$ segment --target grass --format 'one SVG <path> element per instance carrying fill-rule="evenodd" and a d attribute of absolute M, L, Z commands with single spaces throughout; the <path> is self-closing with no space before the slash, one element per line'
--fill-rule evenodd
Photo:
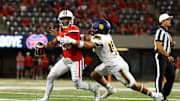
<path fill-rule="evenodd" d="M 3 100 L 10 101 L 30 101 L 38 99 L 44 96 L 44 89 L 46 84 L 46 80 L 23 80 L 5 79 L 0 79 L 0 101 L 5 101 Z M 94 94 L 89 91 L 81 90 L 76 90 L 73 88 L 73 84 L 71 80 L 56 80 L 55 83 L 55 87 L 50 97 L 50 101 L 94 101 L 93 95 Z M 125 90 L 122 88 L 126 88 L 123 85 L 118 82 L 111 82 L 112 85 L 116 88 L 121 89 L 115 94 L 114 94 L 107 99 L 102 99 L 99 101 L 154 101 L 149 97 L 147 96 L 137 92 L 133 91 L 129 89 L 125 89 Z M 173 91 L 171 93 L 169 97 L 170 101 L 180 101 L 180 83 L 175 83 L 173 87 Z M 143 84 L 149 88 L 153 88 L 154 87 L 154 83 L 152 82 L 143 82 Z M 91 84 L 95 84 L 95 82 L 93 81 L 86 81 Z M 65 90 L 59 89 L 64 87 L 65 87 L 70 89 Z M 101 88 L 101 94 L 105 93 L 104 92 L 103 88 L 102 90 Z"/>

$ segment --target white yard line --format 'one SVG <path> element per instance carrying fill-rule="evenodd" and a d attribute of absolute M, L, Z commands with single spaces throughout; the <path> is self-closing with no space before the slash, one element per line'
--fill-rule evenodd
<path fill-rule="evenodd" d="M 0 90 L 45 90 L 45 87 L 30 87 L 26 86 L 28 87 L 0 87 Z M 54 87 L 54 90 L 75 90 L 75 88 L 73 87 Z M 129 88 L 114 88 L 118 91 L 133 91 Z M 173 88 L 172 91 L 180 91 L 180 88 Z M 105 90 L 105 88 L 101 87 L 100 90 Z M 156 90 L 153 88 L 148 88 L 151 90 Z"/>
<path fill-rule="evenodd" d="M 53 98 L 50 98 L 51 100 L 56 99 L 56 100 L 60 99 L 58 100 L 62 99 L 66 99 L 68 98 L 71 99 L 71 100 L 74 99 L 85 98 L 81 100 L 87 100 L 85 101 L 90 100 L 94 99 L 93 98 L 93 96 L 84 96 L 70 95 L 56 95 L 54 94 L 50 96 Z M 123 100 L 123 101 L 126 100 L 126 101 L 130 100 L 145 101 L 151 100 L 152 101 L 152 98 L 129 98 L 115 97 L 109 97 L 106 99 L 113 100 L 118 100 L 116 101 Z M 1 93 L 6 94 L 4 93 L 9 94 L 20 94 L 21 97 L 21 94 L 26 95 L 42 96 L 44 95 L 40 93 L 32 93 L 18 92 L 15 93 L 11 92 L 0 92 L 1 95 Z M 17 100 L 18 99 L 7 99 L 3 98 L 5 99 L 0 99 L 0 101 L 36 101 L 36 99 L 34 98 L 21 98 Z M 171 101 L 179 101 L 176 99 L 168 99 Z M 87 98 L 91 98 L 92 99 L 87 99 Z M 66 98 L 65 98 L 62 97 L 68 97 Z M 61 97 L 63 98 L 59 98 Z"/>
<path fill-rule="evenodd" d="M 110 97 L 106 99 L 111 100 L 115 100 L 119 101 L 119 100 L 123 101 L 126 100 L 126 101 L 130 100 L 145 101 L 150 101 L 148 100 L 152 101 L 152 99 L 150 98 L 126 98 L 114 97 Z M 78 96 L 72 95 L 74 96 L 70 95 L 67 95 L 67 97 L 78 97 L 76 98 L 68 98 L 72 100 L 75 99 L 84 98 L 86 98 L 81 100 L 87 100 L 85 101 L 89 100 L 92 101 L 92 99 L 94 97 L 90 96 Z M 24 98 L 21 100 L 13 99 L 0 99 L 0 101 L 35 101 L 38 99 Z M 66 99 L 67 101 L 67 98 L 50 98 L 50 100 L 54 100 L 52 99 L 56 100 L 60 99 L 58 100 L 62 99 Z M 169 101 L 178 101 L 175 99 L 169 99 Z M 91 98 L 91 99 L 87 99 L 87 98 Z M 22 100 L 24 99 L 25 99 L 27 100 Z M 62 95 L 61 97 L 63 97 Z"/>

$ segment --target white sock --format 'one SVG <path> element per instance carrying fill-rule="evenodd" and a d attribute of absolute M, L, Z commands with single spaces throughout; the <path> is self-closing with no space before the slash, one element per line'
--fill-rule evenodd
<path fill-rule="evenodd" d="M 153 99 L 156 95 L 155 91 L 154 93 L 153 91 L 151 97 L 153 97 Z"/>

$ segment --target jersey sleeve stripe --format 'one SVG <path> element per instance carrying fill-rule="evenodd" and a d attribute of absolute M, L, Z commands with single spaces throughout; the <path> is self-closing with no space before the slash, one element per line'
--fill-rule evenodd
<path fill-rule="evenodd" d="M 79 33 L 79 30 L 71 30 L 67 33 Z"/>

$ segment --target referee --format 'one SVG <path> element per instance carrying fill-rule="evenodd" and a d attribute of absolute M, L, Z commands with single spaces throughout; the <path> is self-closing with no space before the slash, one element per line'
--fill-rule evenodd
<path fill-rule="evenodd" d="M 174 61 L 174 58 L 171 56 L 172 48 L 175 44 L 175 41 L 172 41 L 172 37 L 171 34 L 168 29 L 171 25 L 171 20 L 173 17 L 174 16 L 170 16 L 166 13 L 159 15 L 159 22 L 161 26 L 157 30 L 155 35 L 154 42 L 155 48 L 154 46 L 155 51 L 154 58 L 155 58 L 156 72 L 156 78 L 155 82 L 156 92 L 161 92 L 163 95 L 163 100 L 161 101 L 168 101 L 167 98 L 167 97 L 170 93 L 172 88 L 175 76 L 175 68 L 172 62 Z M 164 85 L 163 83 L 163 79 L 165 75 L 167 81 Z"/>

